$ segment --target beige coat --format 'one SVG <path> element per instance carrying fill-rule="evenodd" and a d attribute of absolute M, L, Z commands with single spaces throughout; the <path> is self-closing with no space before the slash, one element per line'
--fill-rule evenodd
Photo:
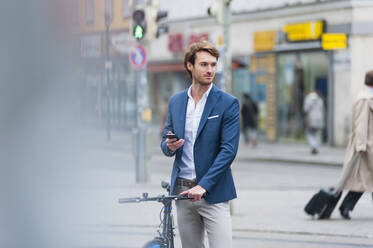
<path fill-rule="evenodd" d="M 362 151 L 367 151 L 362 155 L 360 155 L 344 188 L 350 190 L 362 192 L 373 192 L 373 89 L 366 88 L 363 92 L 360 93 L 353 106 L 352 119 L 352 127 L 346 154 L 343 170 L 344 172 L 348 163 L 352 158 L 355 152 Z"/>

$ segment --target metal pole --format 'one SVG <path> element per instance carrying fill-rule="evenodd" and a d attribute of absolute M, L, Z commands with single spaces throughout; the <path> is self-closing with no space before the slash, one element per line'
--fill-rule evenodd
<path fill-rule="evenodd" d="M 219 0 L 221 1 L 222 11 L 222 27 L 223 33 L 222 31 L 223 47 L 223 60 L 222 62 L 223 66 L 222 79 L 221 86 L 223 91 L 230 93 L 232 92 L 232 79 L 231 66 L 232 58 L 231 60 L 230 38 L 231 13 L 230 8 L 230 0 Z M 234 216 L 234 208 L 233 201 L 230 201 L 230 214 Z"/>
<path fill-rule="evenodd" d="M 110 107 L 111 101 L 111 92 L 110 73 L 111 65 L 110 56 L 110 52 L 109 41 L 110 43 L 109 34 L 110 20 L 109 13 L 105 11 L 105 16 L 106 36 L 106 54 L 105 69 L 107 85 L 106 93 L 107 103 L 107 117 L 106 115 L 107 121 L 107 141 L 111 141 L 111 105 Z"/>
<path fill-rule="evenodd" d="M 146 65 L 142 69 L 134 71 L 135 88 L 136 96 L 136 126 L 133 131 L 135 139 L 135 160 L 136 182 L 138 183 L 143 182 L 147 182 L 149 176 L 147 163 L 146 159 L 147 155 L 146 144 L 147 124 L 142 115 L 148 108 L 148 94 L 147 90 L 148 86 L 147 79 L 147 70 Z M 138 7 L 146 7 L 144 6 L 140 6 L 141 1 L 131 1 L 132 7 L 132 14 L 136 9 Z M 141 41 L 136 42 L 144 47 L 144 37 Z M 131 27 L 133 26 L 131 22 Z"/>
<path fill-rule="evenodd" d="M 334 70 L 334 60 L 333 51 L 329 51 L 327 54 L 329 59 L 328 81 L 328 94 L 327 98 L 328 106 L 327 111 L 328 115 L 327 116 L 328 119 L 327 124 L 328 122 L 327 131 L 328 135 L 327 136 L 327 144 L 331 146 L 334 145 L 334 93 L 334 74 L 333 76 Z"/>
<path fill-rule="evenodd" d="M 146 66 L 137 72 L 138 80 L 136 84 L 138 84 L 137 92 L 138 116 L 138 143 L 137 141 L 138 147 L 138 155 L 137 168 L 138 174 L 136 177 L 136 182 L 148 182 L 148 168 L 146 158 L 147 153 L 146 146 L 147 124 L 143 119 L 142 115 L 148 107 L 147 77 L 146 73 L 147 71 Z"/>
<path fill-rule="evenodd" d="M 231 66 L 232 58 L 231 60 L 230 38 L 230 28 L 231 20 L 230 1 L 224 0 L 220 0 L 221 2 L 221 6 L 223 7 L 222 20 L 222 25 L 223 33 L 222 37 L 223 41 L 223 59 L 222 63 L 223 65 L 222 84 L 222 89 L 227 92 L 230 93 L 232 92 L 232 81 Z"/>

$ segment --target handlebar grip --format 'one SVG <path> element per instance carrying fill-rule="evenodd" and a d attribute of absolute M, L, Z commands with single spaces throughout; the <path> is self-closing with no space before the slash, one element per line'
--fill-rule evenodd
<path fill-rule="evenodd" d="M 189 198 L 187 194 L 183 194 L 185 195 L 178 195 L 174 196 L 175 200 L 184 200 L 195 199 L 191 197 L 190 196 Z"/>
<path fill-rule="evenodd" d="M 141 198 L 137 197 L 135 198 L 119 198 L 118 202 L 121 203 L 127 203 L 140 202 L 141 200 Z"/>

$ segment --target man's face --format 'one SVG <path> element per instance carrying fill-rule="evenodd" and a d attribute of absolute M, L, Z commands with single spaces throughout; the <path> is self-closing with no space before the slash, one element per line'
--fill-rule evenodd
<path fill-rule="evenodd" d="M 187 66 L 188 68 L 191 72 L 193 81 L 202 85 L 210 85 L 212 82 L 214 78 L 216 70 L 217 62 L 217 58 L 213 56 L 207 52 L 203 51 L 201 51 L 196 53 L 195 57 L 195 61 L 194 65 L 188 62 Z"/>

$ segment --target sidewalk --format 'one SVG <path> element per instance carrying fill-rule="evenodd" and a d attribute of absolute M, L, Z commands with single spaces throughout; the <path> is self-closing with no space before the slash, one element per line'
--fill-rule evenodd
<path fill-rule="evenodd" d="M 351 221 L 345 221 L 340 218 L 338 211 L 334 211 L 332 219 L 328 221 L 322 221 L 314 220 L 305 214 L 303 210 L 305 204 L 320 187 L 333 183 L 340 173 L 340 169 L 336 167 L 343 163 L 344 148 L 321 147 L 319 155 L 311 155 L 306 145 L 261 142 L 255 149 L 241 142 L 235 164 L 234 174 L 239 197 L 231 202 L 234 213 L 232 217 L 234 239 L 236 243 L 249 237 L 250 241 L 257 240 L 259 236 L 295 239 L 314 240 L 337 240 L 341 243 L 362 244 L 371 244 L 373 235 L 371 195 L 367 194 L 361 199 Z M 97 246 L 101 241 L 103 246 L 136 242 L 142 243 L 154 235 L 156 226 L 159 222 L 159 203 L 154 203 L 127 205 L 121 205 L 112 199 L 126 196 L 131 197 L 140 196 L 142 192 L 147 192 L 151 195 L 156 195 L 163 191 L 159 185 L 161 181 L 169 178 L 172 163 L 172 159 L 162 155 L 159 146 L 159 138 L 154 136 L 152 157 L 149 164 L 150 174 L 149 182 L 143 183 L 136 183 L 134 179 L 134 163 L 132 145 L 132 136 L 130 132 L 113 131 L 111 141 L 107 143 L 105 133 L 101 130 L 90 130 L 85 134 L 90 137 L 83 143 L 96 154 L 101 156 L 97 159 L 93 156 L 92 167 L 97 163 L 93 172 L 96 177 L 92 181 L 101 182 L 86 194 L 90 200 L 85 212 L 90 213 L 87 223 L 95 238 L 91 241 Z M 255 161 L 287 162 L 278 166 L 272 163 L 261 163 L 259 167 Z M 296 167 L 285 163 L 300 163 Z M 180 243 L 178 233 L 175 242 Z M 247 245 L 238 245 L 234 247 L 247 247 Z M 304 164 L 316 165 L 313 167 Z M 126 247 L 136 247 L 130 245 Z"/>
<path fill-rule="evenodd" d="M 342 166 L 345 153 L 345 148 L 340 148 L 328 146 L 323 146 L 319 149 L 319 153 L 315 155 L 310 153 L 310 149 L 307 144 L 291 144 L 271 142 L 260 142 L 255 148 L 250 145 L 245 145 L 244 142 L 240 142 L 239 148 L 236 160 L 243 161 L 250 161 L 250 160 L 278 162 L 295 163 L 322 165 Z"/>
<path fill-rule="evenodd" d="M 250 145 L 246 145 L 241 139 L 236 159 L 238 161 L 263 161 L 276 162 L 295 163 L 317 165 L 342 166 L 345 154 L 345 147 L 321 146 L 318 154 L 314 155 L 310 154 L 310 149 L 307 144 L 297 143 L 283 143 L 263 141 L 259 141 L 259 143 L 255 148 Z M 89 141 L 85 142 L 88 146 L 92 147 L 115 150 L 119 150 L 132 153 L 134 152 L 132 145 L 133 141 L 133 134 L 129 131 L 126 132 L 113 130 L 111 132 L 111 140 L 108 142 L 102 142 L 106 140 L 106 134 L 105 130 L 95 129 L 85 130 L 86 134 L 92 134 L 85 137 L 89 137 Z M 160 155 L 160 139 L 154 128 L 152 143 L 153 150 L 151 152 L 151 156 L 156 156 Z"/>

